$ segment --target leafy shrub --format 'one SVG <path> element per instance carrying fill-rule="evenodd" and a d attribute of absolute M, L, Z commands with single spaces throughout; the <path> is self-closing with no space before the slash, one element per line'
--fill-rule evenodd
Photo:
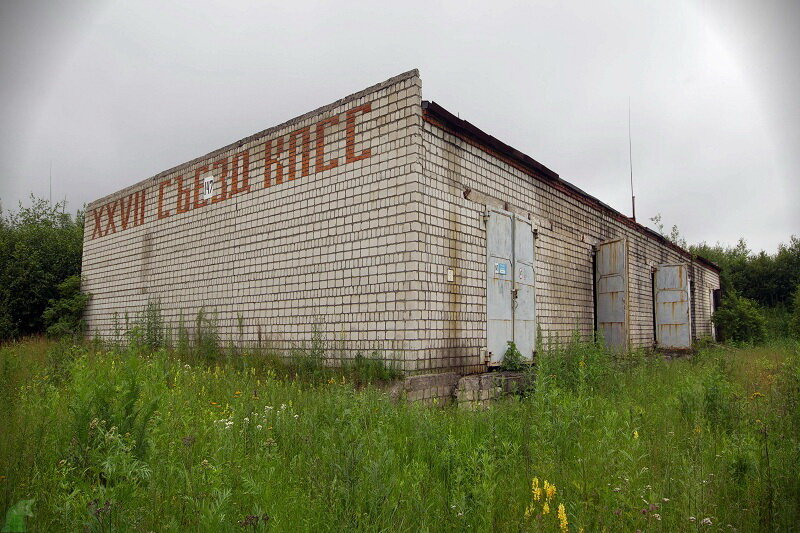
<path fill-rule="evenodd" d="M 788 326 L 789 335 L 800 340 L 800 285 L 799 283 L 795 290 L 793 301 L 793 310 Z"/>
<path fill-rule="evenodd" d="M 91 294 L 80 292 L 81 278 L 74 274 L 58 285 L 59 299 L 50 301 L 48 308 L 44 311 L 43 316 L 47 328 L 46 332 L 48 336 L 56 338 L 68 336 L 79 336 L 85 329 L 85 323 L 83 319 L 83 314 Z"/>
<path fill-rule="evenodd" d="M 218 323 L 216 315 L 206 313 L 205 308 L 200 308 L 195 318 L 194 345 L 194 350 L 199 358 L 208 360 L 215 359 L 221 354 L 221 349 L 220 338 L 218 330 Z"/>
<path fill-rule="evenodd" d="M 715 325 L 720 329 L 723 339 L 727 341 L 754 343 L 764 342 L 766 335 L 766 321 L 762 313 L 754 302 L 731 291 L 724 299 L 721 306 L 714 314 L 712 318 Z"/>
<path fill-rule="evenodd" d="M 108 467 L 108 458 L 115 448 L 121 447 L 136 460 L 145 460 L 149 450 L 148 434 L 160 399 L 145 396 L 144 389 L 147 379 L 144 375 L 146 362 L 137 357 L 126 357 L 115 375 L 98 379 L 96 368 L 85 358 L 75 360 L 74 383 L 76 394 L 71 405 L 73 438 L 71 442 L 71 456 L 77 466 L 83 469 L 91 477 L 107 478 L 111 473 Z"/>
<path fill-rule="evenodd" d="M 790 337 L 789 327 L 792 315 L 789 307 L 781 303 L 773 307 L 761 307 L 760 309 L 765 319 L 766 331 L 766 337 L 770 339 L 776 339 Z"/>
<path fill-rule="evenodd" d="M 586 342 L 581 339 L 577 331 L 568 343 L 548 342 L 546 347 L 538 351 L 536 372 L 537 376 L 537 382 L 551 382 L 561 388 L 572 391 L 594 389 L 607 379 L 615 367 L 623 368 L 631 365 L 631 360 L 615 360 L 611 351 L 606 347 L 601 339 L 595 342 Z M 638 355 L 633 353 L 631 357 Z"/>
<path fill-rule="evenodd" d="M 67 381 L 70 376 L 70 371 L 72 363 L 84 353 L 84 349 L 67 339 L 62 339 L 46 350 L 46 360 L 49 370 L 48 374 L 53 383 L 60 384 Z"/>
<path fill-rule="evenodd" d="M 59 284 L 80 273 L 83 236 L 83 215 L 81 211 L 74 217 L 64 211 L 64 203 L 53 203 L 31 196 L 30 207 L 25 207 L 21 204 L 16 212 L 0 213 L 0 340 L 43 332 L 46 326 L 43 314 L 46 308 L 59 298 Z"/>
<path fill-rule="evenodd" d="M 7 303 L 4 299 L 0 299 L 0 341 L 7 339 L 13 339 L 16 335 L 16 327 L 13 318 L 9 309 Z"/>
<path fill-rule="evenodd" d="M 509 341 L 507 349 L 503 357 L 500 368 L 504 371 L 520 371 L 526 368 L 525 362 L 521 353 L 513 341 Z"/>
<path fill-rule="evenodd" d="M 143 337 L 143 345 L 148 351 L 152 352 L 165 346 L 165 327 L 161 312 L 160 300 L 149 300 L 142 314 L 141 321 Z"/>
<path fill-rule="evenodd" d="M 136 350 L 151 353 L 166 346 L 166 328 L 162 316 L 160 302 L 158 299 L 148 299 L 146 306 L 142 309 L 133 326 L 126 332 L 130 345 Z"/>
<path fill-rule="evenodd" d="M 732 430 L 739 417 L 739 412 L 736 391 L 723 370 L 718 368 L 711 372 L 706 378 L 703 383 L 704 392 L 703 397 L 703 405 L 705 417 L 711 426 L 727 431 Z"/>
<path fill-rule="evenodd" d="M 177 333 L 177 353 L 183 357 L 188 357 L 190 350 L 190 335 L 185 323 L 182 309 L 179 318 Z"/>
<path fill-rule="evenodd" d="M 400 377 L 401 373 L 391 366 L 387 366 L 386 362 L 380 355 L 378 351 L 374 351 L 368 358 L 358 353 L 351 363 L 345 364 L 343 370 L 352 377 L 351 378 L 357 388 L 365 385 L 391 381 Z"/>
<path fill-rule="evenodd" d="M 800 346 L 794 348 L 794 350 L 781 364 L 777 377 L 776 389 L 778 401 L 778 411 L 782 419 L 786 422 L 792 424 L 795 431 L 800 430 Z"/>

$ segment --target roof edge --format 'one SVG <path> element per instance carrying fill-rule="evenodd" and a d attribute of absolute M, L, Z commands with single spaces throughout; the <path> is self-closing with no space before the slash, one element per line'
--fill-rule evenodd
<path fill-rule="evenodd" d="M 310 117 L 324 113 L 339 106 L 349 103 L 369 94 L 376 92 L 399 82 L 419 76 L 419 69 L 413 69 L 392 77 L 382 82 L 373 85 L 332 102 L 273 126 L 260 131 L 216 149 L 203 155 L 171 167 L 146 178 L 140 180 L 133 184 L 105 195 L 90 202 L 86 205 L 87 211 L 94 206 L 103 203 L 112 197 L 128 191 L 135 190 L 150 181 L 155 181 L 181 169 L 186 168 L 210 158 L 214 157 L 227 151 L 236 149 L 252 141 L 263 137 L 301 122 Z"/>
<path fill-rule="evenodd" d="M 646 236 L 676 251 L 690 260 L 696 260 L 718 272 L 722 271 L 720 267 L 706 258 L 694 254 L 670 241 L 662 235 L 630 218 L 593 196 L 563 179 L 556 173 L 529 156 L 492 136 L 465 120 L 461 119 L 433 101 L 422 101 L 424 119 L 446 129 L 452 134 L 464 140 L 472 140 L 477 147 L 499 157 L 534 178 L 559 189 L 589 206 L 605 212 L 616 220 Z"/>

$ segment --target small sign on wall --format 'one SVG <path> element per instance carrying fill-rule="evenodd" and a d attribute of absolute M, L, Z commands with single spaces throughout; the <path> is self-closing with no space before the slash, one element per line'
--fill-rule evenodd
<path fill-rule="evenodd" d="M 213 194 L 214 184 L 214 180 L 213 176 L 205 176 L 203 183 L 203 199 L 208 200 L 212 198 Z"/>

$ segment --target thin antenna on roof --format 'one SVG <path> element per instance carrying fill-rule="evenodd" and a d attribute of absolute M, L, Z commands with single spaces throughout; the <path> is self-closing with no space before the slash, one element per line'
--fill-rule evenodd
<path fill-rule="evenodd" d="M 629 144 L 629 158 L 630 176 L 630 180 L 632 203 L 632 218 L 635 222 L 636 219 L 635 204 L 635 198 L 633 184 L 632 154 L 631 127 L 631 113 L 630 98 L 629 96 L 628 109 L 628 122 Z"/>
<path fill-rule="evenodd" d="M 52 160 L 50 161 L 49 180 L 49 203 L 52 204 Z"/>

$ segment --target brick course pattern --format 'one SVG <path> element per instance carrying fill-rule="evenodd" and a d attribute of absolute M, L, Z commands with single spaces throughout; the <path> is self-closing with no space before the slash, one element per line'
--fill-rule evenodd
<path fill-rule="evenodd" d="M 153 298 L 159 298 L 165 320 L 174 327 L 183 319 L 190 330 L 201 307 L 216 316 L 223 341 L 267 342 L 278 349 L 307 343 L 314 329 L 335 346 L 344 345 L 349 352 L 379 350 L 402 366 L 407 324 L 413 319 L 408 302 L 415 286 L 401 265 L 415 247 L 411 217 L 414 199 L 407 185 L 419 147 L 419 136 L 410 134 L 421 126 L 421 84 L 417 73 L 412 71 L 150 178 L 88 205 L 83 262 L 84 289 L 93 295 L 86 314 L 90 335 L 109 337 L 127 312 L 131 319 Z M 203 199 L 203 181 L 208 176 L 215 178 L 213 199 Z"/>
<path fill-rule="evenodd" d="M 460 366 L 464 372 L 480 372 L 485 368 L 481 352 L 486 340 L 486 230 L 483 218 L 488 206 L 503 208 L 533 220 L 536 231 L 536 298 L 537 320 L 544 342 L 568 342 L 576 332 L 583 339 L 591 338 L 594 330 L 593 267 L 593 245 L 624 236 L 628 243 L 629 344 L 631 348 L 652 347 L 655 339 L 651 269 L 659 264 L 689 263 L 692 294 L 692 329 L 694 339 L 712 335 L 711 314 L 711 290 L 719 288 L 719 275 L 716 270 L 689 258 L 687 254 L 637 229 L 639 225 L 623 222 L 619 213 L 608 213 L 575 195 L 565 192 L 534 172 L 525 171 L 432 120 L 423 122 L 423 178 L 427 192 L 422 198 L 423 226 L 431 229 L 425 235 L 424 252 L 428 262 L 420 273 L 426 300 L 423 305 L 427 351 L 418 363 L 427 371 Z M 455 270 L 455 283 L 444 283 L 446 269 Z"/>
<path fill-rule="evenodd" d="M 488 206 L 500 207 L 531 217 L 537 230 L 536 293 L 538 322 L 545 337 L 565 339 L 575 331 L 587 338 L 593 330 L 592 244 L 611 238 L 627 237 L 629 248 L 631 346 L 653 345 L 650 267 L 658 263 L 689 262 L 683 254 L 534 174 L 428 117 L 424 112 L 418 71 L 409 72 L 247 138 L 91 203 L 87 209 L 83 261 L 84 289 L 92 294 L 86 316 L 90 336 L 111 337 L 126 314 L 132 319 L 151 299 L 159 299 L 165 321 L 175 328 L 182 320 L 190 330 L 201 307 L 216 317 L 223 342 L 268 345 L 280 350 L 307 344 L 315 332 L 328 343 L 330 357 L 343 358 L 378 350 L 386 360 L 408 373 L 485 371 L 482 353 L 486 337 L 486 229 L 482 218 Z M 694 338 L 710 334 L 711 289 L 719 288 L 719 273 L 703 264 L 691 263 Z M 213 196 L 205 198 L 206 178 L 213 178 Z M 447 269 L 455 271 L 454 282 L 447 282 Z"/>

